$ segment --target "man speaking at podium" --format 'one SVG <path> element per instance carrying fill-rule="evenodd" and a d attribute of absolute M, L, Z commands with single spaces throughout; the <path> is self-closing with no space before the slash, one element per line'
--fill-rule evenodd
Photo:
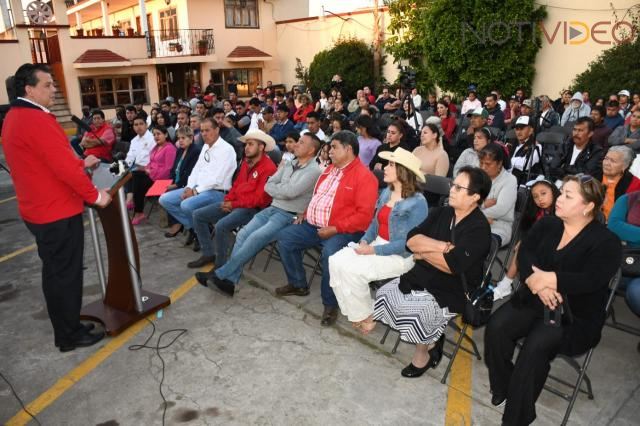
<path fill-rule="evenodd" d="M 82 215 L 85 203 L 102 207 L 110 204 L 111 198 L 107 190 L 97 190 L 84 170 L 94 168 L 100 161 L 93 155 L 83 160 L 76 158 L 64 131 L 47 108 L 52 105 L 56 90 L 49 67 L 37 64 L 25 64 L 18 68 L 14 77 L 14 88 L 17 99 L 12 102 L 2 128 L 2 137 L 5 156 L 10 167 L 20 213 L 29 231 L 34 235 L 42 263 L 42 285 L 49 315 L 54 331 L 54 341 L 63 353 L 79 347 L 94 345 L 104 337 L 104 333 L 89 333 L 93 326 L 81 324 L 79 318 L 82 300 L 84 233 Z"/>

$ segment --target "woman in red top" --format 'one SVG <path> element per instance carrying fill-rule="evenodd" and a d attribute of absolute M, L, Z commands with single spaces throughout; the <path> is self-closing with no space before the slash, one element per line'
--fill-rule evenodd
<path fill-rule="evenodd" d="M 301 94 L 298 99 L 302 105 L 294 112 L 293 116 L 293 120 L 296 124 L 296 128 L 302 129 L 302 126 L 306 124 L 306 119 L 308 114 L 314 110 L 314 107 L 308 94 Z"/>
<path fill-rule="evenodd" d="M 421 162 L 417 157 L 402 148 L 398 148 L 395 152 L 381 152 L 381 157 L 388 159 L 389 163 L 384 170 L 384 180 L 388 185 L 380 195 L 376 208 L 376 214 L 359 244 L 352 243 L 329 258 L 330 282 L 339 304 L 341 310 L 351 322 L 365 334 L 371 331 L 375 325 L 373 318 L 373 301 L 370 295 L 369 282 L 397 277 L 413 267 L 413 259 L 406 250 L 406 237 L 409 231 L 422 222 L 427 217 L 427 203 L 417 187 L 417 180 L 424 182 L 424 176 L 420 170 Z"/>
<path fill-rule="evenodd" d="M 437 104 L 437 113 L 441 120 L 441 126 L 444 132 L 444 134 L 448 143 L 451 144 L 453 140 L 453 135 L 455 131 L 456 127 L 456 119 L 454 115 L 450 110 L 447 101 L 441 99 Z"/>
<path fill-rule="evenodd" d="M 176 157 L 176 149 L 174 145 L 170 140 L 168 131 L 166 127 L 157 125 L 153 130 L 153 134 L 156 145 L 150 152 L 150 160 L 147 166 L 141 170 L 134 170 L 133 175 L 134 215 L 131 223 L 136 226 L 145 220 L 144 211 L 144 207 L 145 195 L 155 180 L 170 179 L 170 173 Z"/>

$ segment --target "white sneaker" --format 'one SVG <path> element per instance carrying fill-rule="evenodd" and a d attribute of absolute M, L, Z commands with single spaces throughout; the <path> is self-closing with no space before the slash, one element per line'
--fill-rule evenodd
<path fill-rule="evenodd" d="M 505 283 L 501 282 L 495 287 L 493 291 L 494 301 L 500 300 L 501 299 L 511 294 L 511 283 Z"/>

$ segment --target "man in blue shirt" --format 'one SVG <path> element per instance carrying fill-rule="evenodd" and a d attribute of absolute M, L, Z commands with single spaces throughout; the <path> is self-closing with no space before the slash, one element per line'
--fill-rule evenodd
<path fill-rule="evenodd" d="M 269 133 L 274 139 L 281 149 L 283 148 L 286 135 L 294 129 L 294 123 L 288 119 L 289 108 L 284 104 L 282 104 L 277 106 L 277 120 Z"/>

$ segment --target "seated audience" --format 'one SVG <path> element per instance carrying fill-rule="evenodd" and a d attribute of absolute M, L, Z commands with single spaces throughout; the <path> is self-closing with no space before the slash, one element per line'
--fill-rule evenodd
<path fill-rule="evenodd" d="M 474 130 L 472 147 L 465 149 L 459 157 L 454 166 L 453 171 L 454 178 L 462 168 L 466 166 L 479 167 L 479 160 L 478 153 L 481 151 L 492 142 L 492 136 L 490 130 L 486 127 L 485 127 Z"/>
<path fill-rule="evenodd" d="M 456 117 L 449 110 L 447 101 L 441 99 L 437 104 L 437 114 L 441 120 L 441 126 L 444 132 L 447 143 L 451 144 L 453 141 L 453 137 L 455 130 L 457 126 L 456 121 Z"/>
<path fill-rule="evenodd" d="M 563 113 L 560 121 L 560 125 L 563 126 L 568 123 L 577 122 L 579 118 L 585 117 L 589 117 L 591 109 L 588 105 L 584 104 L 582 94 L 579 92 L 575 92 L 573 96 L 571 97 L 569 106 L 565 109 Z"/>
<path fill-rule="evenodd" d="M 410 150 L 403 141 L 404 135 L 406 131 L 400 120 L 395 120 L 389 124 L 386 134 L 386 139 L 376 150 L 376 152 L 369 166 L 371 170 L 378 170 L 382 171 L 384 167 L 389 163 L 378 155 L 382 152 L 392 152 L 401 147 L 406 150 Z"/>
<path fill-rule="evenodd" d="M 550 99 L 547 95 L 543 95 L 539 97 L 541 106 L 541 114 L 538 122 L 540 131 L 544 131 L 554 126 L 559 125 L 560 117 L 558 113 L 554 110 L 552 101 Z"/>
<path fill-rule="evenodd" d="M 300 134 L 297 131 L 293 130 L 287 134 L 285 141 L 285 151 L 282 157 L 282 161 L 292 161 L 295 157 L 295 148 L 300 138 Z"/>
<path fill-rule="evenodd" d="M 417 181 L 424 182 L 424 176 L 420 168 L 420 159 L 400 147 L 395 152 L 385 152 L 380 154 L 390 162 L 384 169 L 384 181 L 388 185 L 381 193 L 376 205 L 376 212 L 366 232 L 357 245 L 345 247 L 329 258 L 330 283 L 342 312 L 355 327 L 365 334 L 371 331 L 375 325 L 373 318 L 373 301 L 370 294 L 369 282 L 398 277 L 412 268 L 414 263 L 411 254 L 406 251 L 406 238 L 408 232 L 424 221 L 427 216 L 428 207 L 425 199 L 417 187 Z"/>
<path fill-rule="evenodd" d="M 559 180 L 567 175 L 581 173 L 586 173 L 598 179 L 602 179 L 602 160 L 604 156 L 604 150 L 598 145 L 594 144 L 591 138 L 593 134 L 594 123 L 590 117 L 580 117 L 573 126 L 572 139 L 562 144 L 560 149 L 555 158 L 551 161 L 549 173 L 552 178 Z"/>
<path fill-rule="evenodd" d="M 272 136 L 278 145 L 282 147 L 287 136 L 290 132 L 294 130 L 294 125 L 293 121 L 288 119 L 289 110 L 285 103 L 280 105 L 278 105 L 276 115 L 277 119 L 270 132 L 268 132 L 270 136 Z"/>
<path fill-rule="evenodd" d="M 482 103 L 477 97 L 477 93 L 475 88 L 470 88 L 467 98 L 462 103 L 461 113 L 463 116 L 470 112 L 482 107 Z"/>
<path fill-rule="evenodd" d="M 605 125 L 613 131 L 618 127 L 624 125 L 624 116 L 620 114 L 620 103 L 616 100 L 612 100 L 607 103 L 606 108 L 606 115 L 604 119 Z"/>
<path fill-rule="evenodd" d="M 421 170 L 423 174 L 446 176 L 449 169 L 449 159 L 448 155 L 444 149 L 441 134 L 441 130 L 437 125 L 430 123 L 426 123 L 422 129 L 420 136 L 421 145 L 414 149 L 413 153 L 421 162 Z"/>
<path fill-rule="evenodd" d="M 324 142 L 321 147 L 316 160 L 321 170 L 324 171 L 332 162 L 330 155 L 330 150 L 331 146 L 330 143 Z"/>
<path fill-rule="evenodd" d="M 305 249 L 321 246 L 322 279 L 321 292 L 324 309 L 321 322 L 323 326 L 333 325 L 337 317 L 338 303 L 329 284 L 330 278 L 328 263 L 328 258 L 351 242 L 359 241 L 370 222 L 373 216 L 377 194 L 378 182 L 371 172 L 357 159 L 358 151 L 358 144 L 356 135 L 348 131 L 341 131 L 332 136 L 330 154 L 332 162 L 319 178 L 314 190 L 314 194 L 306 211 L 295 224 L 290 225 L 278 233 L 277 246 L 287 278 L 287 284 L 275 290 L 279 296 L 292 295 L 307 296 L 309 292 L 302 256 Z"/>
<path fill-rule="evenodd" d="M 531 124 L 533 120 L 530 116 L 520 116 L 515 123 L 515 130 L 516 138 L 518 143 L 513 150 L 511 157 L 511 172 L 517 179 L 521 183 L 525 183 L 529 170 L 531 170 L 530 176 L 533 178 L 542 173 L 540 161 L 540 156 L 543 148 L 534 140 L 533 128 Z"/>
<path fill-rule="evenodd" d="M 189 235 L 184 245 L 194 244 L 194 249 L 200 250 L 193 229 L 193 212 L 199 208 L 222 201 L 226 192 L 231 188 L 232 178 L 237 165 L 235 152 L 232 146 L 219 136 L 219 128 L 216 121 L 212 118 L 205 118 L 201 123 L 201 133 L 204 144 L 197 161 L 188 179 L 186 187 L 172 190 L 162 195 L 159 200 L 160 205 L 189 231 Z"/>
<path fill-rule="evenodd" d="M 412 269 L 378 290 L 374 307 L 373 319 L 383 322 L 399 332 L 402 340 L 416 345 L 411 363 L 401 371 L 402 376 L 410 378 L 419 377 L 430 368 L 435 368 L 441 360 L 444 341 L 444 330 L 451 319 L 464 310 L 465 298 L 461 277 L 463 273 L 471 291 L 480 285 L 483 275 L 483 264 L 491 245 L 490 228 L 479 208 L 490 190 L 491 180 L 480 168 L 463 167 L 453 181 L 449 196 L 449 206 L 432 209 L 425 221 L 409 232 L 407 236 L 407 248 L 412 252 L 415 263 Z"/>
<path fill-rule="evenodd" d="M 105 116 L 103 111 L 99 109 L 95 109 L 91 111 L 92 124 L 90 125 L 91 131 L 85 132 L 79 145 L 84 149 L 83 156 L 93 155 L 101 160 L 102 162 L 109 163 L 113 161 L 112 151 L 116 142 L 116 135 L 112 126 L 105 121 Z"/>
<path fill-rule="evenodd" d="M 134 215 L 131 223 L 136 226 L 145 220 L 144 211 L 144 203 L 147 192 L 155 180 L 169 179 L 172 167 L 176 157 L 176 148 L 169 139 L 169 134 L 167 128 L 158 124 L 153 130 L 153 136 L 155 141 L 155 145 L 150 152 L 149 157 L 149 163 L 143 168 L 138 167 L 132 174 L 133 186 L 134 208 Z"/>
<path fill-rule="evenodd" d="M 300 132 L 301 135 L 308 132 L 312 133 L 316 136 L 321 140 L 325 140 L 325 134 L 320 126 L 321 122 L 321 118 L 320 113 L 314 112 L 316 111 L 312 111 L 307 114 L 306 121 L 307 127 Z"/>
<path fill-rule="evenodd" d="M 500 107 L 498 103 L 498 99 L 497 95 L 492 93 L 488 95 L 485 100 L 485 108 L 488 113 L 487 126 L 498 128 L 500 130 L 505 130 L 504 114 Z"/>
<path fill-rule="evenodd" d="M 423 126 L 423 119 L 421 115 L 413 105 L 410 99 L 404 99 L 402 106 L 402 117 L 413 130 L 417 133 Z"/>
<path fill-rule="evenodd" d="M 603 180 L 602 182 L 605 187 L 605 197 L 602 210 L 606 220 L 609 215 L 617 199 L 624 194 L 640 190 L 640 179 L 632 175 L 629 170 L 635 158 L 634 152 L 627 146 L 618 146 L 610 147 L 603 160 Z"/>
<path fill-rule="evenodd" d="M 640 247 L 640 191 L 636 191 L 621 196 L 616 202 L 609 216 L 608 228 L 620 238 L 627 247 Z M 640 316 L 640 277 L 631 277 L 623 276 L 618 289 L 625 290 L 625 299 L 630 309 L 635 315 Z"/>
<path fill-rule="evenodd" d="M 213 262 L 219 267 L 225 264 L 232 235 L 232 231 L 239 227 L 246 225 L 260 209 L 266 208 L 271 202 L 271 198 L 264 189 L 267 179 L 276 172 L 277 167 L 266 153 L 275 149 L 275 140 L 265 133 L 259 130 L 248 131 L 240 140 L 245 144 L 245 155 L 236 178 L 229 191 L 224 198 L 209 205 L 200 207 L 194 210 L 192 217 L 194 230 L 202 251 L 201 257 L 195 261 L 189 262 L 187 266 L 191 268 L 199 268 Z M 210 224 L 214 225 L 214 245 L 211 237 Z"/>
<path fill-rule="evenodd" d="M 201 272 L 196 273 L 196 277 L 202 285 L 208 286 L 212 283 L 227 295 L 232 296 L 240 279 L 244 265 L 269 243 L 273 241 L 280 230 L 293 223 L 306 209 L 312 196 L 314 186 L 321 172 L 320 168 L 315 161 L 315 157 L 321 145 L 321 141 L 314 135 L 307 133 L 294 145 L 295 159 L 284 163 L 273 176 L 269 177 L 264 189 L 267 194 L 273 198 L 270 206 L 256 214 L 238 233 L 231 255 L 226 263 L 207 273 Z"/>
<path fill-rule="evenodd" d="M 357 117 L 355 120 L 355 127 L 358 134 L 359 154 L 359 158 L 364 165 L 368 167 L 376 153 L 377 148 L 382 144 L 380 131 L 371 116 L 363 115 Z M 362 99 L 367 99 L 363 97 Z"/>
<path fill-rule="evenodd" d="M 592 139 L 594 143 L 606 149 L 608 146 L 608 139 L 612 132 L 612 129 L 606 125 L 605 121 L 605 117 L 607 113 L 604 107 L 600 106 L 594 105 L 591 111 L 591 117 L 594 123 L 594 129 Z"/>
<path fill-rule="evenodd" d="M 527 204 L 520 222 L 519 237 L 520 242 L 524 238 L 535 222 L 544 217 L 555 215 L 555 203 L 560 193 L 557 187 L 551 182 L 547 180 L 542 176 L 538 176 L 538 179 L 529 183 L 530 189 L 530 195 L 527 200 Z M 506 274 L 496 285 L 493 291 L 494 300 L 499 300 L 511 294 L 512 288 L 512 284 L 518 272 L 517 261 L 517 253 L 520 243 L 519 241 L 514 250 L 515 254 L 512 258 Z"/>
<path fill-rule="evenodd" d="M 135 167 L 143 168 L 147 166 L 150 160 L 150 151 L 154 148 L 155 144 L 154 136 L 147 129 L 146 119 L 140 116 L 136 116 L 133 121 L 133 128 L 136 134 L 136 136 L 131 140 L 129 150 L 125 159 L 126 164 L 130 167 L 137 168 Z M 130 211 L 134 209 L 133 193 L 130 184 L 127 188 L 127 207 Z"/>
<path fill-rule="evenodd" d="M 522 283 L 514 296 L 491 316 L 485 334 L 485 361 L 488 367 L 493 406 L 498 406 L 507 400 L 501 424 L 516 425 L 528 425 L 536 419 L 535 405 L 547 378 L 551 362 L 557 354 L 577 356 L 598 344 L 606 317 L 605 306 L 607 299 L 609 282 L 621 264 L 621 241 L 597 219 L 604 197 L 602 186 L 595 178 L 585 175 L 564 177 L 561 194 L 556 203 L 556 216 L 545 217 L 537 222 L 521 245 L 518 255 L 518 267 Z M 517 342 L 525 338 L 514 365 L 512 361 Z"/>
<path fill-rule="evenodd" d="M 188 179 L 200 155 L 201 148 L 193 144 L 193 132 L 189 126 L 178 127 L 176 132 L 178 148 L 174 163 L 171 169 L 170 176 L 172 182 L 165 191 L 169 191 L 186 187 Z M 176 237 L 184 228 L 182 224 L 177 221 L 174 217 L 168 214 L 168 221 L 170 228 L 165 234 L 165 237 L 170 238 Z M 178 120 L 179 118 L 182 113 L 178 113 Z"/>
<path fill-rule="evenodd" d="M 495 143 L 487 146 L 479 153 L 480 167 L 485 171 L 492 181 L 491 191 L 480 208 L 486 217 L 491 227 L 491 233 L 499 238 L 501 247 L 509 244 L 511 239 L 517 195 L 517 178 L 507 171 L 508 163 L 508 158 L 503 147 Z"/>
<path fill-rule="evenodd" d="M 307 121 L 307 117 L 309 113 L 313 112 L 314 107 L 311 101 L 310 95 L 306 94 L 301 94 L 297 97 L 300 103 L 300 107 L 294 112 L 293 116 L 293 120 L 295 124 L 295 128 L 300 131 L 306 128 Z"/>
<path fill-rule="evenodd" d="M 640 154 L 640 108 L 632 113 L 631 114 L 629 125 L 620 126 L 609 136 L 609 146 L 620 145 L 625 145 L 633 149 L 636 154 Z"/>

